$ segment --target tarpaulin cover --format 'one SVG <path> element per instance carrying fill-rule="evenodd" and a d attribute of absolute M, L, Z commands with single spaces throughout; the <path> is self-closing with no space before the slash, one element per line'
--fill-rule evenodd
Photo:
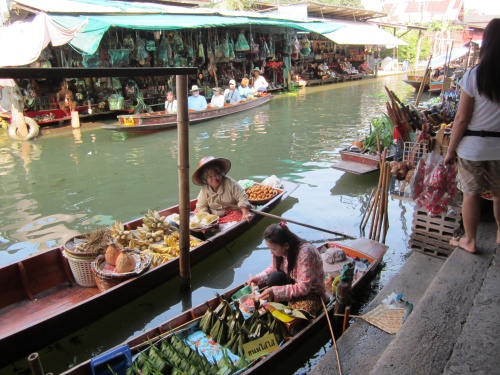
<path fill-rule="evenodd" d="M 446 54 L 442 54 L 431 58 L 431 62 L 430 67 L 434 69 L 439 67 L 443 67 L 447 61 L 452 62 L 464 56 L 469 52 L 469 48 L 456 48 L 451 51 L 451 55 L 450 53 Z M 419 63 L 415 65 L 416 68 L 425 70 L 429 61 L 427 60 Z"/>
<path fill-rule="evenodd" d="M 364 22 L 340 21 L 337 23 L 342 26 L 335 31 L 328 33 L 324 33 L 324 36 L 338 44 L 343 45 L 372 45 L 387 46 L 408 45 L 408 43 L 373 25 Z"/>

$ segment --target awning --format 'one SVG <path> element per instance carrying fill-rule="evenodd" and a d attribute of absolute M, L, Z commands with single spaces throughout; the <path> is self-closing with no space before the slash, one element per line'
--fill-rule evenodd
<path fill-rule="evenodd" d="M 463 44 L 465 45 L 463 46 L 468 48 L 471 44 L 472 42 L 472 44 L 477 46 L 477 47 L 481 48 L 482 42 L 482 40 L 480 39 L 476 40 L 470 40 L 472 41 L 465 43 L 467 44 Z"/>
<path fill-rule="evenodd" d="M 291 20 L 252 17 L 232 16 L 184 14 L 149 14 L 145 15 L 118 15 L 64 16 L 51 15 L 50 18 L 56 23 L 66 28 L 73 28 L 87 19 L 87 23 L 69 43 L 80 53 L 92 54 L 96 51 L 105 32 L 111 27 L 118 27 L 139 30 L 170 30 L 193 29 L 212 27 L 229 27 L 255 25 L 260 26 L 274 26 L 294 29 L 322 34 L 329 33 L 342 27 L 338 24 L 321 22 L 298 22 Z"/>
<path fill-rule="evenodd" d="M 42 50 L 50 43 L 54 46 L 59 46 L 68 43 L 85 24 L 86 20 L 82 19 L 68 28 L 62 27 L 56 24 L 45 14 L 41 13 L 28 21 L 17 22 L 5 27 L 0 27 L 0 44 L 4 52 L 0 54 L 0 67 L 27 65 L 37 60 Z"/>
<path fill-rule="evenodd" d="M 452 50 L 451 54 L 449 53 L 448 59 L 446 54 L 437 55 L 436 57 L 432 57 L 431 60 L 430 68 L 434 69 L 445 65 L 445 62 L 449 61 L 452 62 L 464 56 L 468 53 L 469 49 L 467 48 L 458 48 Z M 415 65 L 415 68 L 420 69 L 426 69 L 428 62 L 428 60 L 419 63 Z"/>
<path fill-rule="evenodd" d="M 347 21 L 339 21 L 338 24 L 344 26 L 330 33 L 325 33 L 324 36 L 338 44 L 343 45 L 372 45 L 387 46 L 408 45 L 408 43 L 373 25 L 367 23 Z"/>

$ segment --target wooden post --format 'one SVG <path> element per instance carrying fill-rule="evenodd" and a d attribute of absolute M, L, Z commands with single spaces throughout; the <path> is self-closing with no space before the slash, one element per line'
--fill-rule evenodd
<path fill-rule="evenodd" d="M 78 111 L 71 111 L 71 124 L 72 128 L 80 128 L 79 113 Z"/>
<path fill-rule="evenodd" d="M 189 185 L 189 122 L 187 101 L 188 91 L 188 83 L 186 75 L 176 75 L 176 93 L 178 104 L 177 120 L 178 148 L 179 202 L 179 210 L 180 220 L 179 224 L 180 242 L 180 249 L 179 262 L 181 282 L 180 285 L 181 290 L 190 290 L 190 256 L 189 252 L 190 248 L 189 216 L 190 212 L 190 202 L 189 198 L 190 194 Z"/>
<path fill-rule="evenodd" d="M 348 323 L 350 315 L 350 306 L 347 306 L 345 309 L 342 331 L 342 333 L 344 333 L 348 327 Z"/>
<path fill-rule="evenodd" d="M 351 262 L 343 267 L 348 267 L 344 274 L 337 285 L 336 300 L 334 309 L 334 313 L 337 314 L 344 315 L 347 306 L 349 306 L 351 302 L 351 291 L 354 274 L 354 263 Z M 336 316 L 334 326 L 338 335 L 342 334 L 341 329 L 343 325 L 343 318 Z"/>
<path fill-rule="evenodd" d="M 31 373 L 33 375 L 44 375 L 44 372 L 41 363 L 38 353 L 33 353 L 28 357 L 29 365 L 30 363 Z"/>

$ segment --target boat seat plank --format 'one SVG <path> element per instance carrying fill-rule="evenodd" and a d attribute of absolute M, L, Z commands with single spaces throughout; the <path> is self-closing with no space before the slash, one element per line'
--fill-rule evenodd
<path fill-rule="evenodd" d="M 379 169 L 378 165 L 374 166 L 374 165 L 365 164 L 357 162 L 349 161 L 340 161 L 331 166 L 332 168 L 355 174 L 360 175 L 376 171 L 380 170 Z"/>
<path fill-rule="evenodd" d="M 92 288 L 84 287 L 77 285 L 71 287 L 67 284 L 45 292 L 39 295 L 35 295 L 35 301 L 24 300 L 0 310 L 0 338 L 2 338 L 19 331 L 23 328 L 37 323 L 38 320 L 42 321 L 68 309 L 86 300 L 93 296 L 101 293 L 97 287 Z"/>

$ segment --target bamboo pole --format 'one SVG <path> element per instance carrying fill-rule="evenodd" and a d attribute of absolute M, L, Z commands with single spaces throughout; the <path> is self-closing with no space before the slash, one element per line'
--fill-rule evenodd
<path fill-rule="evenodd" d="M 361 220 L 360 227 L 361 234 L 364 236 L 364 231 L 369 217 L 371 212 L 372 207 L 370 203 L 372 202 L 372 199 L 374 195 L 375 189 L 372 189 L 371 191 L 370 198 L 369 196 L 367 207 L 365 211 Z"/>
<path fill-rule="evenodd" d="M 387 162 L 388 166 L 387 171 L 387 176 L 386 180 L 387 182 L 385 192 L 386 192 L 385 207 L 385 221 L 384 230 L 382 238 L 382 243 L 386 244 L 385 243 L 386 237 L 389 226 L 388 204 L 389 193 L 390 181 L 390 164 L 391 163 Z"/>
<path fill-rule="evenodd" d="M 430 72 L 429 71 L 432 58 L 432 55 L 431 55 L 428 62 L 425 74 L 424 73 L 423 81 L 421 82 L 415 103 L 415 107 L 418 107 L 419 102 L 422 94 L 423 93 L 423 89 L 425 85 L 425 83 L 430 76 Z"/>
<path fill-rule="evenodd" d="M 374 201 L 374 209 L 372 215 L 372 220 L 370 228 L 370 233 L 369 238 L 373 240 L 374 240 L 375 233 L 375 229 L 377 224 L 380 207 L 379 206 L 381 187 L 382 189 L 383 175 L 384 177 L 382 169 L 381 171 L 379 181 Z M 382 157 L 383 162 L 382 167 L 385 163 L 387 152 L 387 148 L 385 148 L 383 154 L 383 159 Z"/>
<path fill-rule="evenodd" d="M 332 326 L 330 320 L 329 316 L 328 311 L 323 300 L 321 298 L 322 303 L 325 313 L 328 323 L 333 342 L 336 355 L 339 373 L 341 375 L 342 375 L 342 370 L 339 355 L 336 341 Z"/>
<path fill-rule="evenodd" d="M 386 183 L 386 175 L 387 165 L 386 160 L 384 154 L 383 165 L 383 169 L 380 176 L 381 182 L 381 189 L 380 194 L 378 214 L 374 225 L 375 229 L 374 234 L 374 240 L 379 241 L 380 237 L 380 230 L 382 223 L 384 215 L 384 200 L 385 194 L 384 194 Z"/>

